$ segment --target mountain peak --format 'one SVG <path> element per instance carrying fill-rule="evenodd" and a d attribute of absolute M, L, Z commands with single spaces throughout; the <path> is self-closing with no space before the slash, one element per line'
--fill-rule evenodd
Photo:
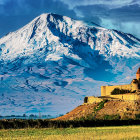
<path fill-rule="evenodd" d="M 50 13 L 44 14 L 37 17 L 32 21 L 17 31 L 13 32 L 0 39 L 0 90 L 0 102 L 1 110 L 5 111 L 5 107 L 11 110 L 24 110 L 32 112 L 46 111 L 47 112 L 46 105 L 50 107 L 50 112 L 53 105 L 55 107 L 60 106 L 66 111 L 73 109 L 69 106 L 65 107 L 63 105 L 73 104 L 77 106 L 82 100 L 83 96 L 98 95 L 101 82 L 110 81 L 115 79 L 128 80 L 127 73 L 126 71 L 130 71 L 139 62 L 140 56 L 140 41 L 133 36 L 114 30 L 109 30 L 101 27 L 91 26 L 82 21 L 78 21 L 65 16 Z M 58 100 L 55 103 L 54 98 Z M 8 107 L 4 106 L 5 103 Z M 58 108 L 54 111 L 57 112 Z M 65 103 L 61 101 L 66 101 Z"/>

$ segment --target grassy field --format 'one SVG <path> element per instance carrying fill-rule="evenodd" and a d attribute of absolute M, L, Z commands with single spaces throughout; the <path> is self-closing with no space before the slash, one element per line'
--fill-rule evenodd
<path fill-rule="evenodd" d="M 139 140 L 140 138 L 140 126 L 122 126 L 120 127 L 98 127 L 82 128 L 84 127 L 78 128 L 60 128 L 54 129 L 50 128 L 40 129 L 22 129 L 12 130 L 14 129 L 8 130 L 0 130 L 0 140 L 97 140 L 101 139 L 116 140 L 120 139 L 127 140 Z"/>

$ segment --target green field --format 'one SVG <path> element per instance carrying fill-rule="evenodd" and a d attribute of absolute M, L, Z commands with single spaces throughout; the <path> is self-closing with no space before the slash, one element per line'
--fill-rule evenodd
<path fill-rule="evenodd" d="M 54 129 L 50 128 L 40 129 L 22 129 L 12 130 L 14 129 L 8 130 L 0 130 L 0 140 L 96 140 L 103 139 L 114 140 L 123 139 L 123 140 L 127 139 L 127 140 L 131 139 L 136 140 L 140 139 L 140 126 L 123 126 L 119 127 L 97 127 L 83 128 L 85 127 L 77 128 L 60 128 Z"/>

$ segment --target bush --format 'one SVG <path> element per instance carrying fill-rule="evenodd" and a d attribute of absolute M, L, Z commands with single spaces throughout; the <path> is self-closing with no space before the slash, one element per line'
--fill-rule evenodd
<path fill-rule="evenodd" d="M 140 119 L 140 114 L 137 114 L 135 115 L 136 119 Z"/>
<path fill-rule="evenodd" d="M 84 120 L 84 117 L 83 120 L 76 120 L 60 121 L 43 120 L 15 120 L 17 119 L 9 120 L 0 120 L 0 129 L 12 129 L 29 128 L 67 128 L 84 127 L 88 127 L 105 126 L 113 126 L 130 125 L 140 125 L 140 120 L 131 120 L 133 119 L 125 120 L 118 120 L 119 116 L 116 115 L 112 116 L 108 116 L 106 115 L 104 119 L 100 120 L 95 119 L 89 120 Z M 113 119 L 115 120 L 112 120 Z"/>
<path fill-rule="evenodd" d="M 100 102 L 97 107 L 94 108 L 95 113 L 96 112 L 100 110 L 104 107 L 104 105 L 107 101 L 108 100 L 104 100 Z"/>
<path fill-rule="evenodd" d="M 90 114 L 89 114 L 85 116 L 78 118 L 77 118 L 73 121 L 83 121 L 90 120 L 94 120 L 94 114 L 92 113 Z"/>
<path fill-rule="evenodd" d="M 121 118 L 119 114 L 115 115 L 105 115 L 103 118 L 103 120 L 119 120 Z"/>

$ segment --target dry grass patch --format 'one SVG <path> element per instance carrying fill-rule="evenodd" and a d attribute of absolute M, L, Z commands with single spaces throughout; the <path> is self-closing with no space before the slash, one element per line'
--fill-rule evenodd
<path fill-rule="evenodd" d="M 92 139 L 97 140 L 102 139 L 117 140 L 121 139 L 125 140 L 125 139 L 129 140 L 140 139 L 140 126 L 122 126 L 120 127 L 98 127 L 82 128 L 84 127 L 78 128 L 62 128 L 52 129 L 48 128 L 44 129 L 29 129 L 11 130 L 1 130 L 0 133 L 0 140 L 94 140 Z"/>

